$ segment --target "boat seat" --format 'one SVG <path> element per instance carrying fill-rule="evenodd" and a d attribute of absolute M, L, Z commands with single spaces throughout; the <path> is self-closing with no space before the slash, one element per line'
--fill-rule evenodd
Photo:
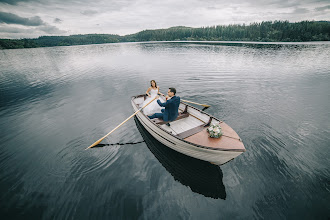
<path fill-rule="evenodd" d="M 153 121 L 153 122 L 159 125 L 163 125 L 164 124 L 174 122 L 172 121 L 163 121 L 162 119 L 156 118 L 151 120 Z M 187 112 L 182 112 L 184 113 L 179 113 L 178 117 L 173 121 L 175 121 L 185 118 L 189 116 L 189 113 Z"/>
<path fill-rule="evenodd" d="M 183 139 L 184 139 L 197 133 L 205 129 L 205 124 L 198 126 L 183 132 L 176 135 L 177 136 Z"/>
<path fill-rule="evenodd" d="M 183 132 L 176 135 L 177 136 L 183 139 L 184 139 L 195 134 L 200 132 L 201 131 L 205 129 L 205 127 L 209 126 L 212 120 L 212 118 L 211 116 L 208 122 L 193 128 Z"/>

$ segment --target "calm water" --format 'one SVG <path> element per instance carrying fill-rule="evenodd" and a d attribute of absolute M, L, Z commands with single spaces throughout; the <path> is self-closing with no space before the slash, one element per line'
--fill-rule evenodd
<path fill-rule="evenodd" d="M 0 216 L 11 219 L 248 219 L 329 219 L 330 215 L 330 145 L 330 43 L 304 44 L 234 45 L 162 43 L 145 44 L 139 43 L 96 45 L 10 50 L 0 50 Z M 223 120 L 236 130 L 245 144 L 247 151 L 232 161 L 220 167 L 185 156 L 169 149 L 152 138 L 133 118 L 102 142 L 105 146 L 84 151 L 86 147 L 107 133 L 133 113 L 130 101 L 131 96 L 145 92 L 151 79 L 155 79 L 164 94 L 172 86 L 177 88 L 179 96 L 185 99 L 211 105 L 207 112 Z M 141 142 L 133 145 L 107 145 L 112 143 Z"/>

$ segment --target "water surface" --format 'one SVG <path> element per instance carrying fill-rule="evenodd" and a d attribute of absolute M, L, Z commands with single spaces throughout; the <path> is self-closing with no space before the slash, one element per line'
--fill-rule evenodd
<path fill-rule="evenodd" d="M 330 43 L 316 43 L 249 45 L 245 44 L 231 45 L 181 43 L 129 43 L 10 50 L 0 50 L 0 214 L 8 219 L 156 219 L 260 219 L 328 219 L 330 215 L 329 157 L 330 129 Z M 240 136 L 248 150 L 232 161 L 220 167 L 176 153 L 150 137 L 133 118 L 102 142 L 106 146 L 85 151 L 86 147 L 107 133 L 133 113 L 130 101 L 131 96 L 145 92 L 151 79 L 156 80 L 164 94 L 168 87 L 176 87 L 181 98 L 211 105 L 206 111 L 230 125 Z M 106 145 L 114 143 L 141 142 L 133 145 Z"/>

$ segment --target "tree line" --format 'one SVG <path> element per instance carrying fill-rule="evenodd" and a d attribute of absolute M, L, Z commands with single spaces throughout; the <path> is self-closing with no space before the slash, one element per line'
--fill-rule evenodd
<path fill-rule="evenodd" d="M 291 42 L 314 41 L 330 41 L 330 21 L 304 21 L 292 23 L 285 21 L 265 21 L 252 23 L 248 25 L 243 24 L 210 26 L 197 28 L 179 26 L 166 29 L 146 30 L 133 34 L 124 36 L 108 34 L 90 34 L 82 35 L 60 36 L 44 36 L 34 39 L 0 39 L 0 49 L 29 48 L 40 47 L 63 46 L 77 45 L 96 44 L 110 43 L 127 42 L 156 41 L 242 41 L 277 42 Z"/>

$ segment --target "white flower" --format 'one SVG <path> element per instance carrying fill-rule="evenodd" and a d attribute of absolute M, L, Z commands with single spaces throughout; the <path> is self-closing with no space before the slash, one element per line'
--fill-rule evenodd
<path fill-rule="evenodd" d="M 211 124 L 207 129 L 208 133 L 209 131 L 209 136 L 214 138 L 218 138 L 222 135 L 222 131 L 220 125 L 218 124 Z"/>

